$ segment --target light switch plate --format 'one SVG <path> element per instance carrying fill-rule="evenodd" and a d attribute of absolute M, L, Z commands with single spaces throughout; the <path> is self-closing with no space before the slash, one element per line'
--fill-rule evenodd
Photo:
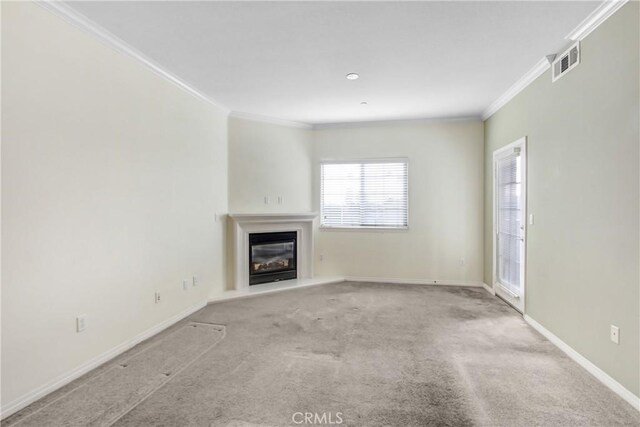
<path fill-rule="evenodd" d="M 615 343 L 615 344 L 619 344 L 620 336 L 620 334 L 619 327 L 615 326 L 616 325 L 611 325 L 610 330 L 610 337 L 611 341 Z"/>
<path fill-rule="evenodd" d="M 76 324 L 77 332 L 81 332 L 85 330 L 86 328 L 86 315 L 79 315 L 76 319 Z"/>

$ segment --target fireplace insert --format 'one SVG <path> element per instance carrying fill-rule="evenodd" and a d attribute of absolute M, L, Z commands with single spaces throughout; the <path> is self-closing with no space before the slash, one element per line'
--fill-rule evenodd
<path fill-rule="evenodd" d="M 293 279 L 297 278 L 297 232 L 271 232 L 269 233 L 251 233 L 249 236 L 249 284 L 253 285 L 270 282 Z"/>

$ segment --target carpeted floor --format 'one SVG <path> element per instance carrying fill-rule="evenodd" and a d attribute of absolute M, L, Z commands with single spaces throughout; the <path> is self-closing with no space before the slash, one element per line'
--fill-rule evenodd
<path fill-rule="evenodd" d="M 81 425 L 152 426 L 270 426 L 339 424 L 353 426 L 587 426 L 640 425 L 640 414 L 527 325 L 522 318 L 502 301 L 477 288 L 385 284 L 341 283 L 294 290 L 210 305 L 184 321 L 3 421 L 4 426 L 64 426 Z"/>

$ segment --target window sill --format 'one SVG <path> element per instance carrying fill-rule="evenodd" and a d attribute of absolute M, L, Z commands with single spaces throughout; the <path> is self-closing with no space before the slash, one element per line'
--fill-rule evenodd
<path fill-rule="evenodd" d="M 374 231 L 385 232 L 409 232 L 409 226 L 401 227 L 383 227 L 361 226 L 346 226 L 342 227 L 328 226 L 321 226 L 319 227 L 321 231 L 338 231 L 336 232 L 344 231 L 351 232 L 355 231 L 370 232 Z"/>

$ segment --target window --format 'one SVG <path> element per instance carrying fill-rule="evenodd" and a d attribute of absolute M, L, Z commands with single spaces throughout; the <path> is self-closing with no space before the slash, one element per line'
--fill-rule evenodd
<path fill-rule="evenodd" d="M 387 159 L 383 160 L 365 160 L 357 161 L 321 162 L 321 227 L 350 228 L 366 227 L 395 228 L 406 228 L 408 224 L 408 164 L 407 159 Z"/>

